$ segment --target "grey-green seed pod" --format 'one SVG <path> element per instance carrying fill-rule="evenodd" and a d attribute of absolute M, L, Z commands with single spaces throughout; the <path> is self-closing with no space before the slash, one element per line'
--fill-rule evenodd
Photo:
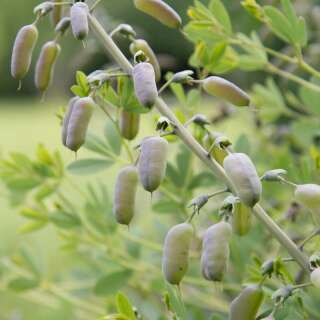
<path fill-rule="evenodd" d="M 211 150 L 211 156 L 221 165 L 223 165 L 223 162 L 228 153 L 227 151 L 221 148 L 217 145 L 214 146 L 212 145 L 216 142 L 216 139 L 223 136 L 221 133 L 213 133 L 209 132 L 204 136 L 203 141 L 203 143 L 204 147 L 208 150 L 213 146 L 213 148 Z"/>
<path fill-rule="evenodd" d="M 314 184 L 305 184 L 301 185 L 296 186 L 295 195 L 296 200 L 306 207 L 310 210 L 314 211 L 314 210 L 318 211 L 320 208 L 320 185 Z"/>
<path fill-rule="evenodd" d="M 67 146 L 67 139 L 68 127 L 71 116 L 73 110 L 74 104 L 78 101 L 79 97 L 75 97 L 69 100 L 68 108 L 64 116 L 62 127 L 62 132 L 61 136 L 63 145 L 66 146 Z"/>
<path fill-rule="evenodd" d="M 88 35 L 89 32 L 88 15 L 89 10 L 88 5 L 82 2 L 76 2 L 71 8 L 70 13 L 71 21 L 71 25 L 73 33 L 76 39 L 80 40 L 84 40 Z"/>
<path fill-rule="evenodd" d="M 165 176 L 166 168 L 167 157 L 168 143 L 164 138 L 158 137 L 151 137 L 146 139 L 142 143 L 141 148 L 141 152 L 139 160 L 139 174 L 141 182 L 145 190 L 152 192 L 156 190 L 160 185 Z"/>
<path fill-rule="evenodd" d="M 232 229 L 229 223 L 222 221 L 207 229 L 204 235 L 203 239 L 203 243 L 201 261 L 202 273 L 205 279 L 212 281 L 222 281 L 222 280 L 227 269 L 230 252 L 229 247 L 229 242 L 232 233 Z"/>
<path fill-rule="evenodd" d="M 191 225 L 187 223 L 182 223 L 171 228 L 165 237 L 163 254 L 162 263 L 162 269 L 166 280 L 171 284 L 175 285 L 179 285 L 179 284 L 187 271 L 188 267 L 188 263 L 189 253 L 191 243 L 193 235 L 193 229 Z"/>
<path fill-rule="evenodd" d="M 55 63 L 59 55 L 61 50 L 59 45 L 54 41 L 50 41 L 45 43 L 41 50 L 40 55 L 37 62 L 35 72 L 35 84 L 38 90 L 44 93 L 50 85 L 53 77 Z"/>
<path fill-rule="evenodd" d="M 159 0 L 134 0 L 134 3 L 137 9 L 151 16 L 165 25 L 172 28 L 180 28 L 180 27 L 182 23 L 181 18 L 176 11 L 164 2 L 165 1 Z"/>
<path fill-rule="evenodd" d="M 117 177 L 115 188 L 114 196 L 113 209 L 113 213 L 116 219 L 119 224 L 129 225 L 134 215 L 135 207 L 135 198 L 138 181 L 138 175 L 137 168 L 131 165 L 123 168 L 119 173 Z"/>
<path fill-rule="evenodd" d="M 220 77 L 212 76 L 207 78 L 202 81 L 202 85 L 205 91 L 209 94 L 224 99 L 229 102 L 235 105 L 240 107 L 244 106 L 248 106 L 250 103 L 250 97 L 242 90 L 234 84 L 227 80 Z"/>
<path fill-rule="evenodd" d="M 11 68 L 11 73 L 13 77 L 18 80 L 22 80 L 27 73 L 30 67 L 32 56 L 32 54 L 38 38 L 38 31 L 36 25 L 30 24 L 32 25 L 27 25 L 21 28 L 18 33 L 15 40 L 12 53 Z"/>
<path fill-rule="evenodd" d="M 155 54 L 152 49 L 146 41 L 142 39 L 137 39 L 132 42 L 130 46 L 130 50 L 133 55 L 137 53 L 138 51 L 142 50 L 148 59 L 150 64 L 152 64 L 152 65 L 154 69 L 156 82 L 160 81 L 161 77 L 161 69 L 157 58 Z"/>
<path fill-rule="evenodd" d="M 67 133 L 66 145 L 71 151 L 77 152 L 80 147 L 84 144 L 89 123 L 92 116 L 95 105 L 94 101 L 89 97 L 83 97 L 85 98 L 80 98 L 75 102 L 69 121 Z"/>
<path fill-rule="evenodd" d="M 71 19 L 69 17 L 65 17 L 63 18 L 62 18 L 56 26 L 55 28 L 55 32 L 58 33 L 62 34 L 62 35 L 67 31 L 70 26 L 71 22 Z"/>
<path fill-rule="evenodd" d="M 148 108 L 152 108 L 155 103 L 158 96 L 158 92 L 155 79 L 155 73 L 153 67 L 150 63 L 142 62 L 135 65 L 132 73 L 134 85 L 135 93 L 137 98 L 142 105 Z"/>
<path fill-rule="evenodd" d="M 63 6 L 61 5 L 54 5 L 51 15 L 51 19 L 54 26 L 55 26 L 59 23 L 62 18 L 63 14 Z M 58 3 L 62 2 L 62 0 L 51 0 L 53 1 L 51 2 Z"/>
<path fill-rule="evenodd" d="M 259 309 L 263 300 L 264 295 L 262 290 L 260 286 L 252 285 L 245 288 L 232 302 L 230 307 L 230 311 L 229 320 L 255 320 Z"/>
<path fill-rule="evenodd" d="M 246 154 L 240 153 L 235 153 L 227 156 L 224 160 L 223 165 L 227 175 L 232 182 L 235 188 L 235 190 L 241 201 L 246 205 L 252 208 L 260 199 L 262 191 L 262 186 L 255 167 L 250 158 Z"/>
<path fill-rule="evenodd" d="M 126 139 L 129 140 L 133 140 L 137 135 L 139 131 L 140 121 L 140 115 L 137 113 L 130 112 L 123 110 L 122 110 L 120 118 L 120 123 L 119 123 L 121 135 Z"/>
<path fill-rule="evenodd" d="M 245 235 L 250 231 L 252 222 L 252 209 L 241 202 L 239 201 L 235 201 L 233 205 L 232 220 L 232 228 L 234 233 L 240 236 L 244 236 Z"/>

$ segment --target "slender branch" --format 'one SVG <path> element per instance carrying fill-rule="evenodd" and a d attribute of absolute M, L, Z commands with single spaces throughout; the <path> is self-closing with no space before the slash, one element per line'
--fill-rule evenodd
<path fill-rule="evenodd" d="M 161 98 L 158 98 L 155 104 L 155 106 L 160 113 L 168 118 L 172 122 L 176 129 L 177 134 L 180 138 L 198 158 L 208 166 L 215 174 L 219 178 L 224 181 L 227 187 L 236 194 L 235 189 L 232 183 L 225 173 L 224 169 L 220 166 L 218 162 L 213 159 L 208 157 L 206 151 L 194 138 L 178 120 L 173 112 Z M 307 259 L 305 256 L 297 247 L 293 242 L 282 230 L 268 215 L 260 205 L 256 205 L 253 209 L 255 215 L 266 228 L 282 245 L 299 264 L 306 272 L 310 272 Z M 125 72 L 132 73 L 132 66 L 125 56 L 106 32 L 96 18 L 91 14 L 89 14 L 89 21 L 92 29 L 109 55 L 120 65 Z"/>

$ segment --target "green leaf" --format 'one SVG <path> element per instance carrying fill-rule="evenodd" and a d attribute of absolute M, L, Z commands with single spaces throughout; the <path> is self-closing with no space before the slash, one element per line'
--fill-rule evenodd
<path fill-rule="evenodd" d="M 132 306 L 126 296 L 120 292 L 117 295 L 116 299 L 117 307 L 118 312 L 128 317 L 128 319 L 132 320 L 136 320 L 136 317 L 133 309 Z"/>
<path fill-rule="evenodd" d="M 38 210 L 31 208 L 26 207 L 21 209 L 20 214 L 24 217 L 32 220 L 43 221 L 47 221 L 48 217 L 42 212 Z"/>
<path fill-rule="evenodd" d="M 202 187 L 207 187 L 212 186 L 213 182 L 214 180 L 215 182 L 215 177 L 212 173 L 208 171 L 209 172 L 202 172 L 194 176 L 191 180 L 188 186 L 188 189 L 194 189 Z"/>
<path fill-rule="evenodd" d="M 288 20 L 282 12 L 275 8 L 271 6 L 266 6 L 265 5 L 264 10 L 265 15 L 269 18 L 269 25 L 272 31 L 280 38 L 286 42 L 290 43 L 294 42 L 292 35 L 292 29 L 290 24 Z"/>
<path fill-rule="evenodd" d="M 114 162 L 110 160 L 100 159 L 89 158 L 85 159 L 77 160 L 67 166 L 67 170 L 72 174 L 77 175 L 83 175 L 94 174 L 99 172 L 105 170 L 111 166 Z"/>
<path fill-rule="evenodd" d="M 79 217 L 74 214 L 66 212 L 60 211 L 54 211 L 54 212 L 50 214 L 50 221 L 56 225 L 58 227 L 64 229 L 69 229 L 73 228 L 78 227 L 81 225 L 81 221 Z"/>
<path fill-rule="evenodd" d="M 89 132 L 87 135 L 85 145 L 84 143 L 84 148 L 91 151 L 107 157 L 111 156 L 110 155 L 110 150 L 107 144 L 99 137 Z"/>
<path fill-rule="evenodd" d="M 104 135 L 107 140 L 110 147 L 114 154 L 118 156 L 121 152 L 121 145 L 122 147 L 121 139 L 120 135 L 115 126 L 116 125 L 109 121 L 107 121 L 104 131 Z"/>
<path fill-rule="evenodd" d="M 121 289 L 122 287 L 126 286 L 132 274 L 132 272 L 128 270 L 124 270 L 126 271 L 119 271 L 107 274 L 98 279 L 94 289 L 94 293 L 98 296 L 106 296 L 112 294 L 117 291 Z"/>
<path fill-rule="evenodd" d="M 8 288 L 12 290 L 17 292 L 21 292 L 29 290 L 36 288 L 39 284 L 39 280 L 38 279 L 22 277 L 18 277 L 10 281 L 8 285 Z"/>
<path fill-rule="evenodd" d="M 76 74 L 76 80 L 77 84 L 81 87 L 83 92 L 84 92 L 87 96 L 90 91 L 90 87 L 87 80 L 87 76 L 81 71 L 77 71 Z"/>
<path fill-rule="evenodd" d="M 229 15 L 225 7 L 221 1 L 219 0 L 211 0 L 210 5 L 209 3 L 209 8 L 219 23 L 223 26 L 225 30 L 228 34 L 232 34 L 232 26 Z"/>
<path fill-rule="evenodd" d="M 74 95 L 81 97 L 85 97 L 86 95 L 86 94 L 81 87 L 77 85 L 73 85 L 70 89 Z"/>
<path fill-rule="evenodd" d="M 157 212 L 159 213 L 168 214 L 175 214 L 182 209 L 180 207 L 177 203 L 167 199 L 163 199 L 161 200 L 156 202 L 152 205 L 152 209 Z"/>
<path fill-rule="evenodd" d="M 178 291 L 179 289 L 168 284 L 166 286 L 168 294 L 169 305 L 171 306 L 172 310 L 177 316 L 179 320 L 187 320 L 187 313 L 185 308 L 182 302 L 180 294 Z"/>
<path fill-rule="evenodd" d="M 320 102 L 320 93 L 302 86 L 301 85 L 299 93 L 300 97 L 301 98 L 305 108 L 310 112 L 317 115 L 320 115 L 319 100 Z M 320 85 L 320 79 L 312 78 L 310 82 L 317 85 Z"/>
<path fill-rule="evenodd" d="M 251 150 L 250 143 L 248 138 L 245 134 L 241 134 L 237 140 L 236 139 L 235 145 L 234 147 L 237 152 L 242 152 L 248 154 L 250 153 L 250 148 Z"/>
<path fill-rule="evenodd" d="M 23 225 L 19 228 L 19 232 L 22 233 L 31 233 L 35 231 L 37 231 L 43 228 L 47 225 L 47 221 L 31 221 L 33 222 L 28 222 Z"/>

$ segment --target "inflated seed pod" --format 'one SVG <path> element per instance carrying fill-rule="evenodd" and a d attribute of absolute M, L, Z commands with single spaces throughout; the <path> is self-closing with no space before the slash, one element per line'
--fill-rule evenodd
<path fill-rule="evenodd" d="M 137 53 L 139 50 L 143 51 L 146 56 L 149 60 L 149 63 L 152 64 L 152 65 L 154 69 L 156 82 L 160 81 L 161 77 L 161 69 L 157 58 L 155 54 L 152 49 L 146 41 L 142 39 L 136 39 L 131 43 L 130 48 L 130 50 L 133 55 Z"/>
<path fill-rule="evenodd" d="M 250 230 L 252 222 L 252 209 L 241 202 L 239 201 L 235 201 L 233 205 L 232 218 L 232 229 L 234 233 L 240 236 L 243 236 L 247 234 Z"/>
<path fill-rule="evenodd" d="M 54 26 L 55 26 L 59 23 L 62 18 L 63 14 L 63 6 L 61 5 L 54 5 L 53 9 L 51 13 L 51 19 Z M 61 0 L 52 0 L 52 2 L 57 3 L 59 3 L 63 1 Z"/>
<path fill-rule="evenodd" d="M 116 219 L 119 224 L 129 225 L 134 215 L 135 207 L 135 198 L 138 181 L 138 172 L 135 166 L 130 165 L 123 168 L 119 173 L 117 177 L 115 188 L 114 196 L 113 209 L 113 213 Z"/>
<path fill-rule="evenodd" d="M 311 210 L 318 210 L 320 207 L 320 185 L 314 184 L 304 184 L 302 185 L 298 185 L 296 188 L 295 193 L 295 199 L 306 207 Z"/>
<path fill-rule="evenodd" d="M 50 41 L 45 43 L 42 48 L 36 65 L 35 72 L 35 84 L 38 90 L 42 92 L 46 91 L 51 83 L 53 76 L 55 63 L 59 55 L 61 50 L 59 45 L 54 41 Z"/>
<path fill-rule="evenodd" d="M 311 282 L 316 288 L 320 288 L 320 268 L 318 268 L 314 269 L 311 273 L 310 278 Z"/>
<path fill-rule="evenodd" d="M 235 105 L 240 107 L 244 106 L 248 106 L 250 102 L 250 97 L 241 89 L 231 82 L 221 77 L 212 76 L 207 78 L 202 81 L 202 85 L 204 89 L 208 94 L 216 96 L 225 100 Z"/>
<path fill-rule="evenodd" d="M 181 18 L 176 11 L 164 2 L 165 1 L 159 0 L 134 0 L 135 7 L 141 11 L 151 16 L 159 21 L 163 24 L 169 27 L 174 28 L 180 28 L 180 27 L 182 23 Z"/>
<path fill-rule="evenodd" d="M 75 102 L 79 99 L 79 97 L 75 97 L 69 100 L 68 108 L 64 116 L 62 127 L 62 132 L 61 136 L 63 145 L 66 146 L 67 146 L 67 137 L 68 127 L 71 116 Z"/>
<path fill-rule="evenodd" d="M 233 184 L 236 192 L 242 202 L 247 206 L 252 207 L 259 201 L 262 191 L 262 187 L 261 182 L 258 175 L 255 167 L 251 160 L 246 154 L 240 153 L 234 153 L 228 155 L 224 160 L 223 165 L 227 175 Z"/>
<path fill-rule="evenodd" d="M 132 73 L 134 85 L 135 93 L 137 98 L 142 105 L 150 109 L 155 103 L 158 96 L 158 92 L 155 79 L 155 73 L 153 67 L 150 63 L 142 62 L 135 65 Z"/>
<path fill-rule="evenodd" d="M 208 133 L 204 136 L 203 140 L 203 144 L 207 151 L 208 149 L 212 147 L 210 155 L 221 165 L 223 165 L 223 162 L 228 153 L 227 151 L 221 148 L 217 145 L 213 146 L 216 140 L 219 136 L 224 136 L 220 133 Z"/>
<path fill-rule="evenodd" d="M 80 2 L 76 2 L 71 8 L 70 12 L 71 24 L 72 30 L 75 38 L 79 40 L 83 40 L 87 37 L 89 32 L 88 15 L 89 9 L 86 3 Z"/>
<path fill-rule="evenodd" d="M 187 271 L 188 267 L 188 263 L 189 251 L 191 243 L 193 236 L 193 229 L 191 225 L 187 223 L 183 223 L 175 226 L 170 229 L 165 238 L 163 252 L 162 263 L 162 267 L 163 273 L 167 282 L 174 285 L 179 285 L 179 284 Z"/>
<path fill-rule="evenodd" d="M 140 121 L 140 115 L 137 113 L 130 112 L 123 110 L 121 112 L 120 119 L 120 123 L 119 123 L 121 135 L 126 139 L 129 140 L 133 140 L 137 135 L 139 131 Z"/>
<path fill-rule="evenodd" d="M 11 73 L 13 77 L 18 80 L 22 80 L 27 73 L 30 67 L 32 56 L 32 54 L 38 38 L 38 31 L 36 25 L 30 24 L 32 25 L 27 25 L 21 28 L 18 33 L 15 40 L 12 53 L 11 68 Z"/>
<path fill-rule="evenodd" d="M 222 281 L 224 275 L 227 269 L 230 252 L 229 247 L 229 241 L 231 237 L 232 233 L 232 229 L 229 223 L 222 221 L 207 229 L 204 235 L 203 239 L 203 243 L 201 259 L 201 263 L 202 273 L 205 279 L 212 281 Z"/>
<path fill-rule="evenodd" d="M 79 98 L 75 103 L 73 107 L 71 115 L 69 120 L 67 133 L 66 146 L 71 150 L 75 152 L 84 144 L 89 123 L 92 116 L 95 105 L 94 101 L 89 97 L 85 97 L 83 98 Z"/>
<path fill-rule="evenodd" d="M 255 320 L 259 309 L 262 303 L 264 295 L 261 287 L 257 285 L 252 285 L 245 288 L 232 302 L 230 307 L 230 311 L 229 320 Z"/>
<path fill-rule="evenodd" d="M 140 180 L 145 190 L 152 192 L 156 190 L 160 185 L 165 175 L 166 170 L 168 142 L 164 138 L 160 137 L 151 137 L 143 140 L 141 146 L 141 150 L 138 167 L 139 171 Z"/>

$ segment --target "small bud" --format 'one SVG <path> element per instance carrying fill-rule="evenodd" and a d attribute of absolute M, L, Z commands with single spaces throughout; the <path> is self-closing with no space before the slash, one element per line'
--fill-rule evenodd
<path fill-rule="evenodd" d="M 261 267 L 261 272 L 262 276 L 268 275 L 266 276 L 271 277 L 275 269 L 275 260 L 273 259 L 271 259 L 264 262 Z"/>
<path fill-rule="evenodd" d="M 261 177 L 261 180 L 270 182 L 277 181 L 281 181 L 282 177 L 282 176 L 287 174 L 287 171 L 283 169 L 276 169 L 268 171 Z"/>
<path fill-rule="evenodd" d="M 170 121 L 167 117 L 161 116 L 158 120 L 156 126 L 156 131 L 165 131 L 169 126 L 171 122 Z"/>
<path fill-rule="evenodd" d="M 320 268 L 315 268 L 317 269 L 313 270 L 310 276 L 310 279 L 312 283 L 316 288 L 320 288 Z"/>
<path fill-rule="evenodd" d="M 298 185 L 296 188 L 295 192 L 295 196 L 296 200 L 306 207 L 310 210 L 318 210 L 319 207 L 320 209 L 320 185 L 314 184 L 304 184 L 302 185 Z"/>
<path fill-rule="evenodd" d="M 317 253 L 312 254 L 309 259 L 309 263 L 312 268 L 316 268 L 320 267 L 320 252 L 315 252 Z"/>
<path fill-rule="evenodd" d="M 90 85 L 96 86 L 98 87 L 109 80 L 110 80 L 110 77 L 108 72 L 103 70 L 96 70 L 87 76 L 87 80 Z"/>
<path fill-rule="evenodd" d="M 276 303 L 282 303 L 286 301 L 292 294 L 293 292 L 293 287 L 290 285 L 288 285 L 279 289 L 273 293 L 272 298 Z"/>
<path fill-rule="evenodd" d="M 197 212 L 199 215 L 199 211 L 201 210 L 201 208 L 205 206 L 209 199 L 209 196 L 207 195 L 203 195 L 196 198 L 194 198 L 188 206 L 188 208 L 193 207 L 195 212 Z"/>
<path fill-rule="evenodd" d="M 53 10 L 54 6 L 54 4 L 52 2 L 46 1 L 36 6 L 33 11 L 34 14 L 44 16 Z"/>
<path fill-rule="evenodd" d="M 131 25 L 127 24 L 121 24 L 115 28 L 112 32 L 112 36 L 113 36 L 118 33 L 123 36 L 126 37 L 134 37 L 136 36 L 136 32 L 134 30 Z"/>
<path fill-rule="evenodd" d="M 210 123 L 206 116 L 202 114 L 197 114 L 193 116 L 190 120 L 190 122 L 196 123 L 195 124 L 200 126 L 203 127 L 206 125 L 210 124 Z"/>
<path fill-rule="evenodd" d="M 192 80 L 194 79 L 191 76 L 195 73 L 191 70 L 186 70 L 184 71 L 179 72 L 175 74 L 174 74 L 172 78 L 172 82 L 177 83 L 187 83 Z"/>
<path fill-rule="evenodd" d="M 58 33 L 62 34 L 62 35 L 67 31 L 70 26 L 71 22 L 71 19 L 69 17 L 65 17 L 61 19 L 58 23 L 55 28 L 55 32 Z"/>

